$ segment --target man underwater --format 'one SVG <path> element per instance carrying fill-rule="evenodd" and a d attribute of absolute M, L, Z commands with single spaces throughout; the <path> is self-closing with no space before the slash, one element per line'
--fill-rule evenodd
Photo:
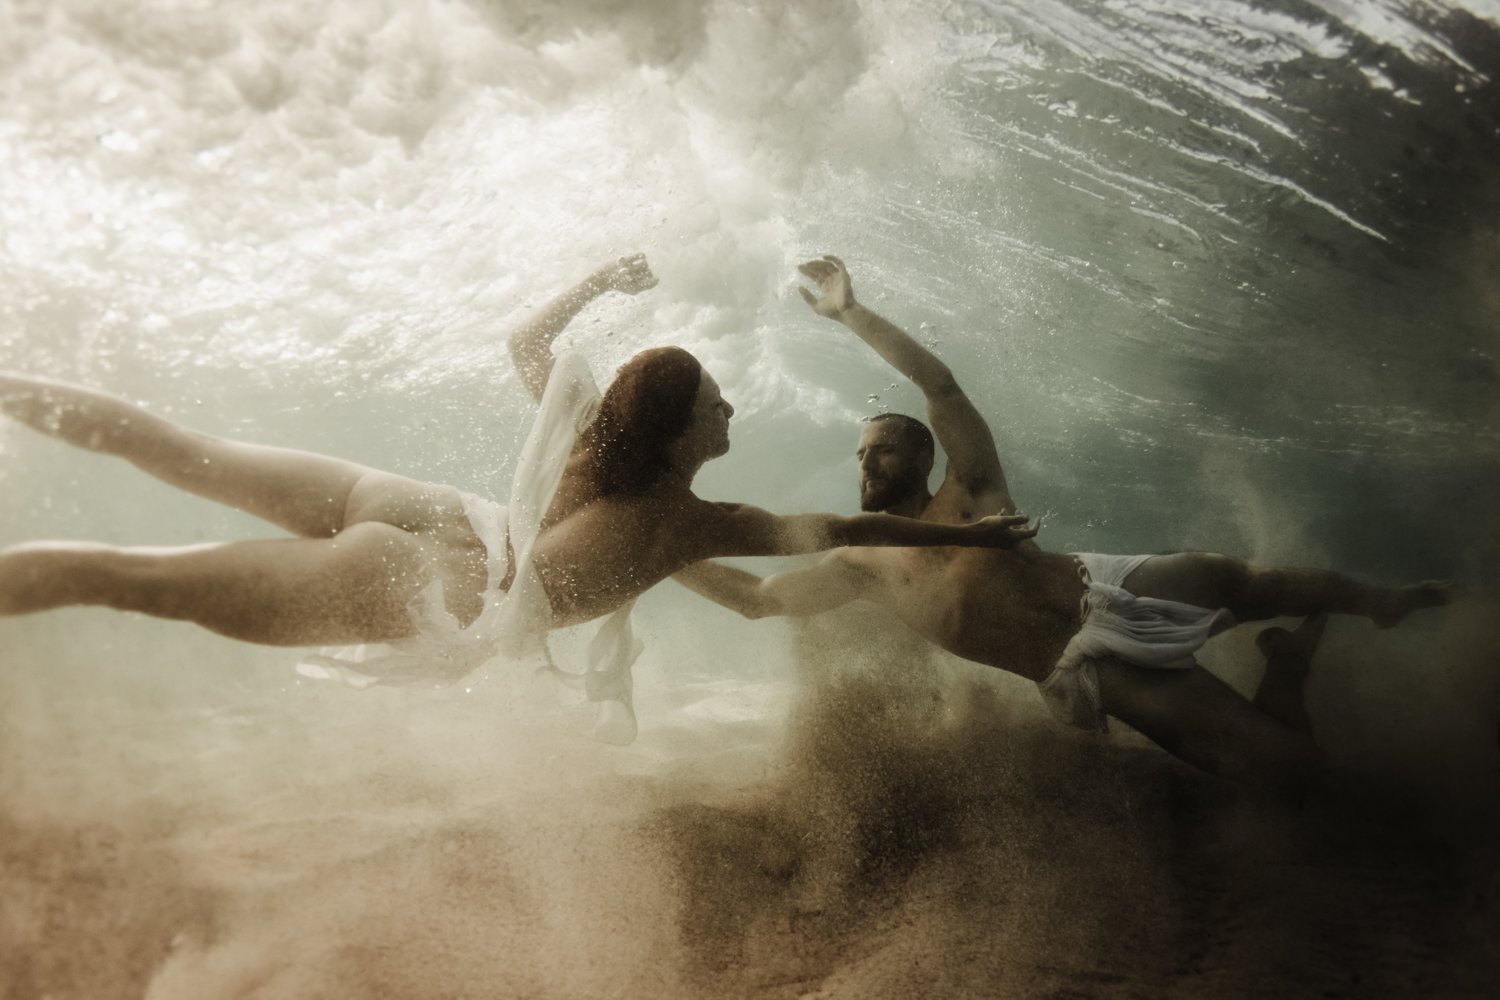
<path fill-rule="evenodd" d="M 1454 589 L 1436 581 L 1398 588 L 1378 587 L 1324 570 L 1256 567 L 1214 552 L 1129 556 L 1052 553 L 1027 540 L 1009 549 L 837 549 L 812 567 L 763 578 L 716 563 L 700 563 L 675 575 L 687 587 L 748 617 L 809 616 L 864 598 L 890 610 L 921 636 L 960 657 L 1013 672 L 1036 683 L 1054 716 L 1077 727 L 1102 732 L 1113 715 L 1194 767 L 1252 785 L 1277 788 L 1297 787 L 1320 774 L 1322 761 L 1302 704 L 1302 682 L 1328 612 L 1363 615 L 1382 627 L 1393 626 L 1415 609 L 1449 603 Z M 947 366 L 903 331 L 856 301 L 848 271 L 837 257 L 827 256 L 799 267 L 819 288 L 800 292 L 817 314 L 844 324 L 924 393 L 932 427 L 949 460 L 936 494 L 927 486 L 934 459 L 933 435 L 920 421 L 894 413 L 871 418 L 858 443 L 861 509 L 953 524 L 1015 509 L 992 433 Z M 1266 629 L 1257 640 L 1268 661 L 1266 677 L 1251 701 L 1197 664 L 1193 655 L 1210 637 L 1239 623 L 1283 616 L 1308 618 L 1297 630 Z"/>

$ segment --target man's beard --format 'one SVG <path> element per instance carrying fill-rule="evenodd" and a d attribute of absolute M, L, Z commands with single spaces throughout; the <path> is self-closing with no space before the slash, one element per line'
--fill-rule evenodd
<path fill-rule="evenodd" d="M 860 502 L 861 510 L 867 512 L 879 512 L 884 511 L 898 504 L 911 495 L 916 489 L 918 478 L 914 473 L 887 479 L 868 480 L 861 483 L 861 495 Z"/>

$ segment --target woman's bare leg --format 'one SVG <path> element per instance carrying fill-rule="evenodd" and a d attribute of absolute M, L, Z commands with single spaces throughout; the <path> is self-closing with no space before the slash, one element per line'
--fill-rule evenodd
<path fill-rule="evenodd" d="M 121 399 L 83 387 L 10 373 L 0 373 L 0 411 L 39 431 L 85 449 L 124 458 L 156 478 L 194 494 L 250 513 L 300 536 L 329 538 L 344 527 L 350 496 L 357 483 L 375 470 L 352 462 L 290 449 L 240 443 L 189 431 Z M 387 480 L 416 484 L 398 477 L 385 476 Z"/>
<path fill-rule="evenodd" d="M 1282 617 L 1306 617 L 1323 611 L 1368 616 L 1380 627 L 1394 626 L 1413 610 L 1450 603 L 1454 587 L 1434 580 L 1399 588 L 1372 585 L 1329 571 L 1309 569 L 1258 568 L 1220 554 L 1193 552 L 1151 557 L 1128 576 L 1122 586 L 1136 596 L 1171 600 L 1206 608 L 1228 608 L 1240 622 Z"/>
<path fill-rule="evenodd" d="M 485 581 L 485 549 L 471 529 L 456 491 L 313 453 L 234 442 L 186 430 L 125 401 L 87 388 L 0 372 L 0 411 L 38 430 L 85 449 L 121 457 L 171 485 L 256 515 L 306 539 L 162 549 L 46 542 L 0 550 L 0 614 L 15 614 L 73 605 L 98 605 L 193 621 L 222 634 L 255 642 L 292 645 L 382 641 L 410 634 L 406 604 L 427 580 L 443 578 L 448 609 L 465 620 L 473 619 Z"/>
<path fill-rule="evenodd" d="M 0 616 L 69 606 L 96 605 L 192 622 L 233 639 L 272 645 L 314 645 L 391 641 L 412 633 L 406 605 L 433 576 L 430 546 L 415 536 L 386 524 L 370 522 L 351 526 L 333 538 L 248 541 L 162 549 L 128 548 L 76 543 L 33 543 L 0 551 Z"/>

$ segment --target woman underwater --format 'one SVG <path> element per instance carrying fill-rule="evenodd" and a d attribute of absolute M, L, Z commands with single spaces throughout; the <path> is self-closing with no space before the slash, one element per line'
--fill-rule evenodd
<path fill-rule="evenodd" d="M 694 356 L 674 346 L 643 351 L 625 363 L 601 397 L 578 355 L 553 356 L 552 341 L 586 305 L 609 290 L 635 295 L 657 284 L 642 254 L 605 265 L 542 309 L 509 338 L 510 353 L 525 384 L 543 406 L 518 463 L 509 506 L 336 458 L 222 439 L 184 429 L 120 399 L 78 386 L 0 372 L 0 412 L 75 446 L 124 458 L 167 484 L 263 518 L 298 537 L 158 548 L 50 541 L 22 544 L 0 551 L 0 614 L 13 615 L 71 606 L 96 605 L 192 622 L 233 639 L 277 646 L 357 646 L 310 655 L 304 669 L 360 682 L 458 678 L 498 651 L 523 652 L 548 630 L 616 613 L 594 641 L 586 683 L 592 699 L 618 705 L 604 738 L 627 743 L 636 730 L 629 704 L 628 667 L 639 649 L 628 629 L 629 604 L 647 588 L 694 562 L 715 557 L 801 554 L 847 545 L 1010 546 L 1036 533 L 1021 516 L 996 516 L 967 525 L 935 524 L 882 514 L 778 516 L 748 505 L 707 502 L 692 494 L 692 479 L 704 463 L 727 452 L 730 405 Z"/>

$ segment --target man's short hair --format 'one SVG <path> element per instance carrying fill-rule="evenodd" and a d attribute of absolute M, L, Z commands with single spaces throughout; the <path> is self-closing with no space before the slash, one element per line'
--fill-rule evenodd
<path fill-rule="evenodd" d="M 920 453 L 935 454 L 935 444 L 933 435 L 925 424 L 915 418 L 899 413 L 880 413 L 868 418 L 866 422 L 870 424 L 893 422 L 901 438 L 907 445 L 917 449 Z"/>

